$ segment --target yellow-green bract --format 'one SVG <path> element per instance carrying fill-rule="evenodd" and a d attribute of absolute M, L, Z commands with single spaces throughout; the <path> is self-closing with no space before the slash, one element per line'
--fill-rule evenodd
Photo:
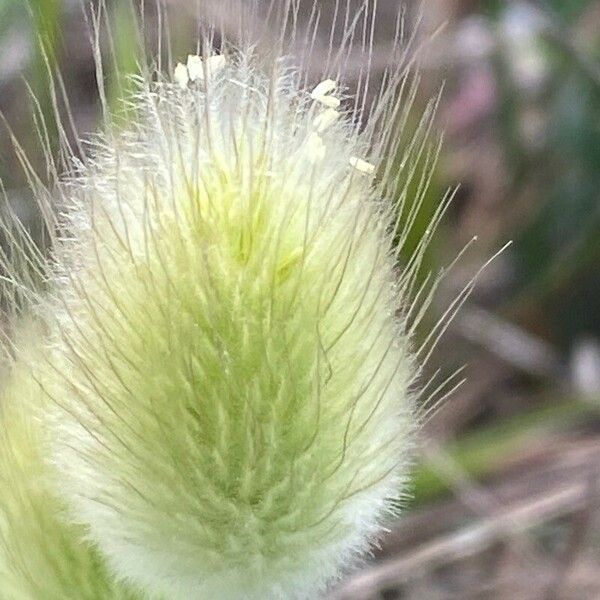
<path fill-rule="evenodd" d="M 175 69 L 174 81 L 141 79 L 132 105 L 136 116 L 125 129 L 95 142 L 93 157 L 81 164 L 78 174 L 62 184 L 64 232 L 54 243 L 46 293 L 36 301 L 45 332 L 42 358 L 26 361 L 27 394 L 36 397 L 16 412 L 41 430 L 32 437 L 25 430 L 9 435 L 12 421 L 6 416 L 1 477 L 22 477 L 47 486 L 49 502 L 26 517 L 27 504 L 3 507 L 0 576 L 10 578 L 15 600 L 37 599 L 44 585 L 73 585 L 73 598 L 129 598 L 131 593 L 116 582 L 127 581 L 143 596 L 171 599 L 242 599 L 311 598 L 361 556 L 397 505 L 405 485 L 416 418 L 410 390 L 415 374 L 406 327 L 396 313 L 400 303 L 394 248 L 396 229 L 393 208 L 374 179 L 377 166 L 367 157 L 369 143 L 340 105 L 334 80 L 323 81 L 311 92 L 300 89 L 296 73 L 280 67 L 267 75 L 244 52 L 225 56 L 193 57 Z M 32 547 L 32 558 L 46 551 L 48 564 L 37 573 L 21 572 L 22 543 Z M 18 470 L 19 452 L 33 452 L 35 467 Z M 56 548 L 55 528 L 68 541 Z"/>

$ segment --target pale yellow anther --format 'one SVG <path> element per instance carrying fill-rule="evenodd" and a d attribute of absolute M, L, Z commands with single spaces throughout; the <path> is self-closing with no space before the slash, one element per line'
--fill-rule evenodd
<path fill-rule="evenodd" d="M 338 108 L 340 104 L 340 99 L 330 94 L 337 88 L 337 84 L 334 80 L 328 79 L 318 84 L 311 93 L 311 97 L 315 100 L 330 108 Z"/>
<path fill-rule="evenodd" d="M 324 143 L 320 135 L 316 132 L 312 132 L 309 136 L 307 140 L 308 152 L 309 160 L 314 163 L 323 160 L 325 156 L 326 152 L 326 148 Z"/>
<path fill-rule="evenodd" d="M 375 165 L 372 164 L 360 158 L 352 156 L 349 160 L 350 165 L 360 172 L 366 174 L 372 175 L 375 171 Z"/>
<path fill-rule="evenodd" d="M 225 67 L 226 63 L 226 59 L 224 55 L 213 55 L 206 59 L 207 69 L 209 73 L 213 74 Z"/>
<path fill-rule="evenodd" d="M 223 55 L 213 55 L 203 60 L 200 56 L 194 55 L 188 55 L 187 63 L 187 67 L 190 80 L 194 81 L 198 80 L 203 81 L 206 76 L 210 77 L 225 66 L 226 60 Z"/>
<path fill-rule="evenodd" d="M 191 81 L 195 81 L 200 78 L 203 78 L 204 74 L 203 68 L 203 62 L 200 56 L 194 55 L 188 55 L 187 60 L 187 69 L 189 77 Z"/>
<path fill-rule="evenodd" d="M 340 105 L 341 103 L 340 99 L 334 96 L 328 95 L 330 96 L 322 96 L 317 100 L 325 106 L 333 109 L 337 109 Z"/>
<path fill-rule="evenodd" d="M 322 133 L 325 131 L 339 119 L 340 113 L 336 110 L 332 108 L 328 108 L 315 117 L 313 124 L 315 128 L 318 133 Z"/>
<path fill-rule="evenodd" d="M 174 80 L 182 89 L 186 88 L 189 82 L 189 76 L 187 67 L 183 63 L 178 63 L 175 68 L 174 73 Z"/>
<path fill-rule="evenodd" d="M 328 79 L 321 82 L 312 90 L 311 95 L 313 99 L 318 99 L 323 96 L 332 93 L 337 88 L 337 84 L 334 80 Z"/>

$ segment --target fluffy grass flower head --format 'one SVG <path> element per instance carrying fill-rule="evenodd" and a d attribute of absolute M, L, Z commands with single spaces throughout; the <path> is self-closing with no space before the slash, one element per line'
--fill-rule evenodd
<path fill-rule="evenodd" d="M 131 121 L 98 137 L 72 174 L 59 182 L 61 215 L 47 227 L 55 232 L 50 259 L 38 257 L 37 268 L 46 275 L 46 289 L 32 300 L 44 325 L 44 359 L 28 364 L 38 400 L 29 404 L 33 419 L 45 425 L 37 443 L 57 499 L 56 519 L 81 532 L 81 552 L 96 552 L 116 581 L 128 581 L 144 596 L 174 599 L 215 598 L 312 598 L 363 555 L 388 518 L 396 512 L 405 489 L 414 430 L 420 418 L 414 406 L 413 385 L 419 373 L 409 337 L 428 296 L 412 305 L 418 313 L 407 326 L 408 305 L 399 311 L 413 285 L 421 256 L 444 205 L 401 276 L 397 258 L 412 217 L 399 218 L 419 158 L 436 150 L 417 136 L 404 152 L 399 174 L 383 156 L 398 154 L 394 135 L 415 94 L 401 70 L 387 73 L 366 125 L 360 123 L 362 98 L 347 99 L 336 75 L 305 87 L 302 76 L 284 59 L 260 60 L 253 51 L 224 46 L 221 51 L 189 56 L 166 76 L 155 73 L 138 77 L 129 102 Z M 421 174 L 414 211 L 430 180 Z M 431 125 L 429 112 L 418 127 L 422 133 Z M 0 555 L 11 551 L 0 541 Z"/>
<path fill-rule="evenodd" d="M 54 457 L 75 512 L 120 574 L 175 597 L 226 597 L 231 589 L 241 590 L 235 597 L 292 597 L 298 589 L 309 595 L 364 549 L 403 483 L 414 418 L 409 397 L 410 358 L 401 325 L 393 314 L 397 300 L 388 216 L 372 191 L 370 164 L 353 156 L 361 147 L 344 115 L 323 104 L 318 86 L 312 97 L 296 88 L 294 72 L 268 78 L 242 54 L 230 57 L 216 73 L 209 70 L 211 81 L 189 77 L 195 58 L 188 60 L 188 82 L 177 68 L 175 82 L 138 96 L 136 130 L 123 132 L 69 187 L 73 237 L 64 243 L 63 310 L 57 308 L 59 331 L 53 347 L 71 392 L 59 391 L 65 409 L 56 411 Z M 326 98 L 334 98 L 332 81 Z"/>

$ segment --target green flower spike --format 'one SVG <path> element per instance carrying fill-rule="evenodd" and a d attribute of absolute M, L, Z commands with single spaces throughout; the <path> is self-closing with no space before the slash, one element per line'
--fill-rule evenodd
<path fill-rule="evenodd" d="M 412 371 L 407 341 L 394 312 L 397 304 L 389 218 L 373 193 L 371 171 L 354 157 L 358 144 L 343 113 L 331 120 L 324 105 L 298 91 L 289 73 L 273 81 L 237 57 L 212 74 L 208 89 L 176 73 L 176 82 L 139 95 L 136 127 L 111 142 L 69 187 L 72 238 L 61 244 L 59 262 L 65 272 L 52 347 L 58 378 L 52 393 L 62 404 L 46 417 L 54 429 L 53 460 L 75 516 L 85 524 L 116 573 L 171 598 L 308 598 L 367 548 L 404 484 L 414 418 L 408 391 Z"/>
<path fill-rule="evenodd" d="M 21 352 L 4 392 L 0 465 L 0 578 L 10 600 L 69 598 L 258 600 L 314 598 L 362 556 L 398 506 L 404 492 L 417 417 L 411 391 L 417 372 L 410 349 L 408 329 L 397 311 L 411 275 L 398 280 L 396 243 L 402 236 L 390 189 L 378 181 L 389 167 L 380 160 L 392 130 L 378 139 L 374 125 L 361 132 L 331 78 L 305 92 L 297 74 L 277 60 L 266 70 L 247 53 L 224 50 L 224 54 L 190 58 L 175 68 L 172 80 L 141 76 L 132 105 L 133 122 L 93 142 L 93 152 L 59 188 L 64 205 L 50 260 L 38 258 L 37 270 L 46 274 L 45 290 L 32 300 L 44 330 L 35 353 Z M 374 115 L 397 115 L 396 97 L 389 92 Z"/>

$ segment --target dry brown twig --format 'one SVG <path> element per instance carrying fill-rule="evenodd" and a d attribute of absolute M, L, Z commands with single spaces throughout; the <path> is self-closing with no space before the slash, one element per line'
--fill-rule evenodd
<path fill-rule="evenodd" d="M 499 511 L 485 519 L 441 538 L 424 544 L 408 555 L 389 559 L 349 579 L 346 583 L 330 594 L 329 600 L 356 600 L 368 597 L 375 590 L 384 590 L 404 583 L 419 573 L 450 561 L 477 554 L 497 541 L 523 532 L 542 523 L 583 509 L 589 501 L 589 484 L 585 482 L 577 482 L 565 488 L 559 485 L 545 493 L 540 494 Z"/>

